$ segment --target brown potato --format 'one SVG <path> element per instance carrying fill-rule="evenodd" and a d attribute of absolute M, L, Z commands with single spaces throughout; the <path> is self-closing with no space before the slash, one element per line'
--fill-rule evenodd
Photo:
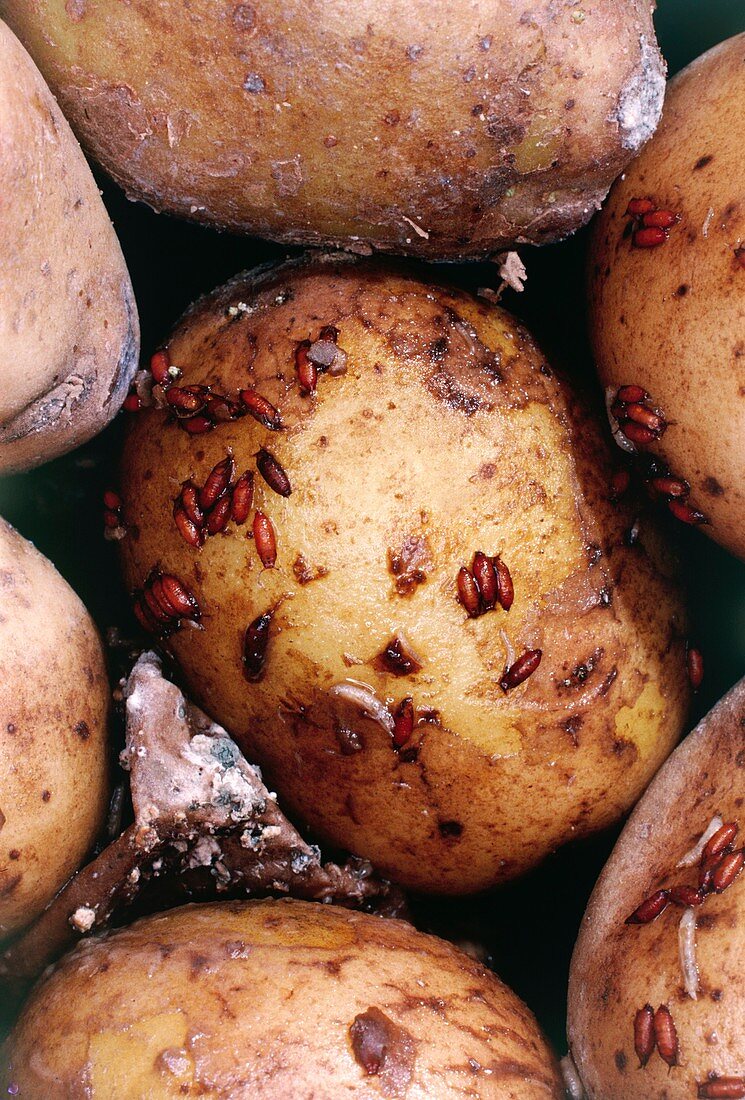
<path fill-rule="evenodd" d="M 745 791 L 745 679 L 720 702 L 670 758 L 638 804 L 598 882 L 586 912 L 572 962 L 569 991 L 569 1042 L 590 1100 L 683 1100 L 745 1097 L 745 980 L 741 963 L 745 946 L 745 874 L 726 885 L 742 860 Z M 739 828 L 726 851 L 735 851 L 716 872 L 702 903 L 687 909 L 673 902 L 649 924 L 624 924 L 645 898 L 682 884 L 698 889 L 702 867 L 697 848 L 720 825 L 738 824 Z M 634 1036 L 634 1020 L 647 1003 L 656 1014 L 662 1005 L 668 1008 L 674 1030 L 665 1029 L 672 1041 L 653 1050 Z M 696 947 L 683 949 L 678 944 L 689 925 Z M 691 970 L 687 981 L 682 959 Z M 688 854 L 687 866 L 679 863 Z"/>
<path fill-rule="evenodd" d="M 0 790 L 0 940 L 34 920 L 88 853 L 102 824 L 106 806 L 108 783 L 106 732 L 109 690 L 101 644 L 93 623 L 83 605 L 47 559 L 0 518 Z"/>
<path fill-rule="evenodd" d="M 84 157 L 64 117 L 29 56 L 8 28 L 0 21 L 0 189 L 4 197 L 0 233 L 0 473 L 26 469 L 71 450 L 99 432 L 118 411 L 138 364 L 139 328 L 131 284 L 117 240 Z"/>
<path fill-rule="evenodd" d="M 614 179 L 657 126 L 664 92 L 664 66 L 656 44 L 648 0 L 587 0 L 580 5 L 543 1 L 526 7 L 504 0 L 350 3 L 332 0 L 311 9 L 303 0 L 259 5 L 192 0 L 185 18 L 182 0 L 123 3 L 111 0 L 0 0 L 0 9 L 39 64 L 84 145 L 129 193 L 157 209 L 278 240 L 444 257 L 483 255 L 516 242 L 544 243 L 562 237 L 587 221 Z"/>
<path fill-rule="evenodd" d="M 129 929 L 80 944 L 35 992 L 9 1042 L 6 1081 L 28 1100 L 85 1095 L 120 1100 L 205 1094 L 264 1100 L 405 1097 L 409 1100 L 453 1100 L 466 1094 L 494 1100 L 558 1100 L 563 1094 L 554 1060 L 528 1008 L 489 971 L 447 943 L 419 933 L 406 923 L 304 902 L 266 901 L 189 906 L 138 922 Z"/>
<path fill-rule="evenodd" d="M 596 422 L 561 382 L 556 380 L 528 334 L 506 312 L 461 292 L 421 281 L 405 270 L 333 256 L 240 276 L 189 311 L 167 346 L 172 364 L 184 370 L 182 383 L 167 393 L 170 408 L 184 402 L 184 386 L 207 384 L 213 388 L 206 408 L 180 426 L 211 427 L 209 418 L 234 415 L 240 407 L 217 403 L 218 394 L 236 403 L 240 389 L 252 387 L 276 409 L 221 421 L 202 435 L 180 429 L 167 409 L 153 407 L 131 417 L 121 479 L 129 536 L 121 542 L 126 579 L 142 623 L 167 634 L 192 695 L 259 762 L 290 812 L 323 837 L 371 860 L 386 876 L 427 891 L 475 891 L 535 865 L 560 843 L 613 822 L 632 804 L 681 734 L 688 696 L 684 651 L 685 620 L 675 585 L 661 569 L 655 526 L 642 522 L 638 542 L 624 542 L 637 513 L 609 503 L 609 449 Z M 470 567 L 474 554 L 500 555 L 514 582 L 514 604 L 470 619 L 456 594 L 460 567 Z M 211 512 L 209 536 L 184 522 L 181 483 L 192 481 L 206 506 L 216 500 L 220 471 L 254 477 L 254 509 L 236 522 L 226 493 Z M 522 684 L 502 689 L 508 664 L 515 671 L 526 651 L 543 650 L 541 664 Z M 197 602 L 191 606 L 185 590 L 167 595 L 157 571 L 176 577 Z M 314 358 L 328 373 L 320 373 L 315 392 L 302 394 Z M 269 569 L 272 537 L 276 541 L 276 567 Z"/>
<path fill-rule="evenodd" d="M 745 142 L 745 34 L 740 34 L 701 56 L 671 82 L 660 128 L 651 142 L 615 186 L 595 228 L 590 259 L 590 310 L 592 338 L 600 376 L 611 393 L 626 384 L 637 384 L 650 394 L 649 404 L 660 408 L 669 427 L 649 448 L 662 470 L 689 484 L 682 517 L 694 522 L 710 521 L 704 531 L 738 556 L 745 557 L 745 170 L 742 152 Z M 627 213 L 634 200 L 649 201 L 651 221 L 678 219 L 670 228 L 648 227 Z M 646 238 L 659 245 L 640 248 Z"/>

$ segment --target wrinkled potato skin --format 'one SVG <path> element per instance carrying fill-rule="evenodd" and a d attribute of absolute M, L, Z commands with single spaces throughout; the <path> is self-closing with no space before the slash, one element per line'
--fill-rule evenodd
<path fill-rule="evenodd" d="M 135 530 L 121 544 L 127 584 L 134 591 L 156 565 L 179 576 L 194 592 L 202 608 L 204 630 L 183 629 L 169 639 L 191 692 L 263 767 L 291 811 L 327 839 L 368 857 L 386 874 L 414 887 L 449 892 L 477 890 L 531 867 L 560 843 L 614 821 L 633 802 L 680 735 L 687 702 L 683 644 L 684 619 L 676 588 L 657 569 L 654 527 L 645 523 L 636 549 L 622 545 L 634 514 L 608 505 L 608 448 L 596 424 L 551 373 L 526 332 L 507 313 L 465 294 L 424 283 L 406 272 L 361 261 L 328 259 L 237 279 L 200 303 L 183 319 L 169 345 L 172 362 L 184 370 L 184 383 L 209 383 L 225 395 L 252 384 L 281 411 L 287 430 L 270 433 L 249 417 L 192 438 L 155 408 L 133 415 L 121 467 L 125 519 Z M 262 571 L 248 524 L 207 540 L 201 552 L 189 547 L 173 526 L 173 500 L 191 476 L 199 484 L 232 447 L 238 473 L 252 468 L 260 445 L 270 449 L 291 477 L 292 496 L 282 499 L 256 474 L 255 503 L 277 528 L 277 568 Z M 415 760 L 394 753 L 388 732 L 353 706 L 330 697 L 329 688 L 348 679 L 365 682 L 394 708 L 407 695 L 431 715 L 417 728 Z M 456 575 L 477 549 L 504 555 L 517 591 L 510 615 L 499 609 L 470 621 L 456 598 Z M 300 397 L 293 367 L 296 341 L 316 336 L 324 324 L 335 325 L 350 368 L 344 377 L 321 376 L 316 398 Z M 272 607 L 275 611 L 263 679 L 248 684 L 241 670 L 245 626 Z M 424 541 L 426 580 L 400 596 L 387 557 L 410 537 Z M 498 685 L 507 660 L 506 635 L 518 656 L 525 648 L 543 648 L 543 663 L 530 679 L 506 696 Z M 396 634 L 403 634 L 424 666 L 419 674 L 397 677 L 370 664 Z M 340 725 L 360 733 L 364 749 L 345 755 Z M 597 650 L 594 670 L 562 685 Z M 299 557 L 309 573 L 328 572 L 303 585 Z M 250 310 L 231 318 L 227 309 L 240 301 Z M 462 335 L 469 323 L 479 334 L 472 342 Z"/>
<path fill-rule="evenodd" d="M 660 127 L 654 138 L 614 188 L 594 231 L 589 273 L 591 331 L 598 368 L 606 387 L 637 383 L 647 389 L 671 425 L 652 450 L 691 485 L 691 502 L 711 520 L 705 532 L 739 557 L 745 558 L 745 263 L 735 254 L 745 243 L 745 177 L 742 154 L 745 143 L 745 33 L 706 52 L 671 82 Z M 624 232 L 630 221 L 625 212 L 631 197 L 648 197 L 681 217 L 664 245 L 650 250 L 634 248 Z"/>
<path fill-rule="evenodd" d="M 636 807 L 597 884 L 585 914 L 570 972 L 568 1033 L 571 1049 L 591 1100 L 688 1100 L 696 1095 L 695 1082 L 704 1082 L 712 1071 L 719 1076 L 745 1076 L 745 981 L 742 967 L 745 921 L 745 874 L 720 895 L 711 895 L 698 910 L 696 948 L 701 987 L 696 1002 L 686 995 L 678 955 L 678 925 L 683 909 L 671 907 L 651 925 L 627 926 L 624 919 L 652 892 L 682 881 L 696 886 L 698 867 L 675 869 L 675 865 L 696 843 L 716 813 L 726 822 L 739 822 L 741 831 L 736 846 L 741 847 L 745 796 L 745 681 L 741 681 L 713 710 L 673 754 Z M 670 1070 L 655 1052 L 645 1069 L 639 1069 L 633 1042 L 634 1013 L 646 1003 L 669 1005 L 678 1032 L 681 1065 Z"/>
<path fill-rule="evenodd" d="M 120 408 L 137 365 L 139 330 L 132 289 L 122 254 L 88 165 L 67 122 L 30 58 L 9 29 L 0 21 L 0 189 L 4 197 L 0 233 L 0 474 L 27 469 L 75 448 L 102 429 Z"/>
<path fill-rule="evenodd" d="M 421 934 L 405 923 L 295 900 L 189 906 L 138 922 L 129 929 L 83 943 L 67 956 L 31 999 L 9 1042 L 7 1080 L 16 1082 L 27 1100 L 85 1095 L 97 1100 L 198 1096 L 261 1100 L 357 1097 L 376 1100 L 382 1096 L 446 1100 L 477 1095 L 485 1100 L 558 1100 L 563 1094 L 554 1060 L 530 1011 L 491 972 L 439 939 Z M 414 1060 L 402 1060 L 398 1086 L 365 1071 L 355 1058 L 349 1030 L 356 1016 L 375 1006 L 407 1034 Z"/>
<path fill-rule="evenodd" d="M 567 0 L 522 4 L 501 0 L 454 4 L 446 0 L 405 5 L 386 0 L 246 4 L 193 0 L 185 11 L 182 0 L 0 0 L 0 9 L 39 64 L 83 144 L 130 194 L 161 210 L 277 240 L 449 258 L 485 254 L 518 241 L 541 243 L 560 238 L 587 221 L 614 179 L 656 126 L 664 92 L 664 67 L 656 45 L 648 0 L 589 0 L 580 7 Z"/>
<path fill-rule="evenodd" d="M 0 519 L 0 940 L 29 923 L 44 907 L 90 851 L 105 814 L 108 787 L 106 733 L 109 691 L 102 649 L 94 624 L 80 601 L 48 561 L 6 523 Z"/>

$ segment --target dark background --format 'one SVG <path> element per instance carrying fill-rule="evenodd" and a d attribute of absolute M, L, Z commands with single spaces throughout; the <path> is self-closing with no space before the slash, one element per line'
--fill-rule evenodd
<path fill-rule="evenodd" d="M 570 955 L 587 898 L 620 829 L 563 849 L 527 878 L 482 898 L 415 902 L 416 919 L 421 927 L 486 944 L 494 968 L 529 1004 L 562 1055 L 565 1049 L 564 1026 L 565 996 Z M 47 554 L 80 595 L 102 628 L 115 624 L 132 625 L 112 546 L 102 541 L 100 502 L 118 447 L 119 426 L 116 422 L 99 438 L 73 454 L 28 474 L 0 480 L 0 513 Z M 251 239 L 236 238 L 158 215 L 142 205 L 129 203 L 114 185 L 98 177 L 131 272 L 141 316 L 143 353 L 146 357 L 193 299 L 253 264 L 288 254 L 287 249 Z M 697 582 L 689 587 L 695 637 L 705 656 L 706 676 L 691 718 L 691 726 L 745 671 L 745 567 L 698 533 L 675 526 L 688 572 Z M 525 249 L 522 253 L 529 275 L 525 294 L 507 292 L 503 304 L 529 323 L 553 361 L 584 386 L 596 388 L 585 335 L 583 270 L 587 231 L 566 242 L 543 250 Z M 658 36 L 672 74 L 708 47 L 745 28 L 745 0 L 661 0 L 656 17 Z M 474 287 L 484 282 L 482 265 L 449 266 L 447 276 Z M 4 1023 L 0 1000 L 0 1035 Z"/>

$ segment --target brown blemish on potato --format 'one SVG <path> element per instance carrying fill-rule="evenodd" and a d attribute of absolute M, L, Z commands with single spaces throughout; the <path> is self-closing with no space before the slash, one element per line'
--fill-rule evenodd
<path fill-rule="evenodd" d="M 392 637 L 385 647 L 369 662 L 376 671 L 399 677 L 413 675 L 422 670 L 422 664 L 409 647 L 405 640 L 397 635 Z"/>
<path fill-rule="evenodd" d="M 73 727 L 75 734 L 79 737 L 81 741 L 86 741 L 90 739 L 91 733 L 87 722 L 80 720 Z"/>
<path fill-rule="evenodd" d="M 725 492 L 724 488 L 718 480 L 709 474 L 702 482 L 702 488 L 704 492 L 713 497 L 719 497 L 723 496 Z"/>
<path fill-rule="evenodd" d="M 714 159 L 713 154 L 707 154 L 698 158 L 693 167 L 694 171 L 702 169 L 710 164 Z"/>
<path fill-rule="evenodd" d="M 398 549 L 389 548 L 387 552 L 388 569 L 395 578 L 395 589 L 399 596 L 410 596 L 419 584 L 423 584 L 434 567 L 434 563 L 428 538 L 424 535 L 407 535 Z"/>
<path fill-rule="evenodd" d="M 302 554 L 298 554 L 294 562 L 292 567 L 294 575 L 299 584 L 303 586 L 328 575 L 329 570 L 322 566 L 310 566 Z"/>
<path fill-rule="evenodd" d="M 378 1008 L 372 1005 L 363 1013 L 358 1014 L 350 1026 L 349 1031 L 352 1050 L 356 1059 L 367 1075 L 376 1077 L 382 1094 L 387 1097 L 405 1097 L 414 1070 L 415 1060 L 415 1042 L 409 1031 L 397 1024 Z"/>

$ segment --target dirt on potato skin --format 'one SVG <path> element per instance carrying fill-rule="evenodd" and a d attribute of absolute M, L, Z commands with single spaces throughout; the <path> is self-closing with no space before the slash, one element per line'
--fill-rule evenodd
<path fill-rule="evenodd" d="M 0 10 L 40 65 L 85 147 L 129 193 L 158 209 L 226 228 L 287 242 L 452 259 L 483 256 L 518 243 L 549 243 L 587 223 L 613 181 L 656 127 L 664 92 L 664 64 L 656 44 L 649 5 L 643 0 L 589 0 L 579 9 L 569 4 L 514 5 L 506 0 L 459 7 L 439 0 L 422 9 L 368 0 L 351 11 L 344 3 L 325 4 L 311 15 L 299 0 L 268 8 L 192 3 L 186 16 L 177 0 L 164 3 L 99 1 L 95 4 L 46 0 L 32 7 L 20 0 L 3 0 Z"/>

